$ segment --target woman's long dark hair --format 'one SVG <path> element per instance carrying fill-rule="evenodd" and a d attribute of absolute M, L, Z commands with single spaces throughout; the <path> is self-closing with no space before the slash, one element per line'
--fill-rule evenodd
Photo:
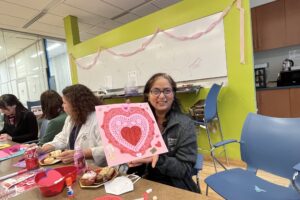
<path fill-rule="evenodd" d="M 176 83 L 172 78 L 171 76 L 165 73 L 156 73 L 147 81 L 145 86 L 144 89 L 143 95 L 144 97 L 144 102 L 149 102 L 149 94 L 152 87 L 154 83 L 157 79 L 161 77 L 167 80 L 170 84 L 172 88 L 174 95 L 174 100 L 172 104 L 171 108 L 169 112 L 171 111 L 178 112 L 182 113 L 181 106 L 177 97 L 176 98 L 176 94 L 177 88 Z M 155 110 L 151 104 L 149 103 L 150 106 L 155 116 Z"/>
<path fill-rule="evenodd" d="M 43 92 L 40 97 L 41 105 L 43 113 L 43 117 L 49 120 L 50 120 L 57 117 L 63 110 L 62 105 L 63 103 L 62 98 L 56 91 L 52 90 L 48 90 L 48 91 Z"/>
<path fill-rule="evenodd" d="M 0 98 L 0 109 L 7 109 L 8 106 L 12 106 L 16 105 L 15 112 L 16 124 L 18 124 L 22 115 L 23 112 L 27 111 L 27 110 L 23 105 L 18 99 L 15 95 L 11 94 L 3 94 Z"/>
<path fill-rule="evenodd" d="M 103 104 L 102 103 L 93 93 L 90 89 L 85 86 L 81 84 L 74 84 L 76 85 L 69 86 L 65 88 L 62 92 L 64 97 L 70 103 L 72 107 L 72 111 L 71 116 L 72 120 L 78 125 L 83 124 L 86 122 L 88 116 L 91 112 L 95 111 L 95 106 L 99 105 Z"/>

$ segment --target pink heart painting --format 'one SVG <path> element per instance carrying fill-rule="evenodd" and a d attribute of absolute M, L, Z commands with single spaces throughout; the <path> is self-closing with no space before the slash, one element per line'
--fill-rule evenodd
<path fill-rule="evenodd" d="M 117 104 L 98 106 L 96 107 L 96 111 L 100 129 L 100 132 L 104 149 L 109 166 L 113 166 L 117 164 L 121 164 L 133 160 L 151 156 L 157 154 L 167 152 L 167 149 L 163 140 L 155 119 L 149 106 L 147 103 L 131 103 L 129 104 Z M 154 147 L 156 151 L 151 151 Z"/>
<path fill-rule="evenodd" d="M 149 114 L 142 108 L 138 108 L 134 107 L 129 109 L 120 107 L 121 108 L 113 108 L 106 112 L 103 121 L 102 128 L 107 131 L 104 132 L 109 141 L 123 153 L 128 153 L 136 157 L 138 154 L 142 154 L 150 147 L 150 143 L 153 138 L 154 134 L 154 122 L 151 118 Z"/>

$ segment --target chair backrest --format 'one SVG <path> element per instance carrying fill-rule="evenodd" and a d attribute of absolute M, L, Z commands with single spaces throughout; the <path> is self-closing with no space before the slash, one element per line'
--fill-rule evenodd
<path fill-rule="evenodd" d="M 31 108 L 35 106 L 41 106 L 41 102 L 38 100 L 36 101 L 27 101 L 27 107 L 30 112 L 31 110 Z"/>
<path fill-rule="evenodd" d="M 202 170 L 203 166 L 203 158 L 202 154 L 197 154 L 197 159 L 195 164 L 192 170 L 192 175 L 197 175 L 200 170 Z"/>
<path fill-rule="evenodd" d="M 209 91 L 209 92 L 205 101 L 204 116 L 204 120 L 207 122 L 209 122 L 214 119 L 217 115 L 217 99 L 222 86 L 217 84 L 213 84 Z"/>
<path fill-rule="evenodd" d="M 300 162 L 300 118 L 282 118 L 270 117 L 252 113 L 249 113 L 246 119 L 242 130 L 241 141 L 241 152 L 242 160 L 245 161 L 250 169 L 260 169 L 285 178 L 291 179 L 294 172 L 293 166 Z"/>

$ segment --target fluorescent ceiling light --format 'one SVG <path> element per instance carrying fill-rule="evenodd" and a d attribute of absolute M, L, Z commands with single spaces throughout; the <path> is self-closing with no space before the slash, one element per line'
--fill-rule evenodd
<path fill-rule="evenodd" d="M 0 46 L 0 49 L 2 49 L 2 46 Z"/>
<path fill-rule="evenodd" d="M 47 51 L 50 51 L 62 45 L 59 43 L 55 43 L 47 47 Z"/>

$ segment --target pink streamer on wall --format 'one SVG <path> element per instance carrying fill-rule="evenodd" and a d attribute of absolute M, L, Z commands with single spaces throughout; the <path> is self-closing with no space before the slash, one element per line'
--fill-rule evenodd
<path fill-rule="evenodd" d="M 239 9 L 240 13 L 240 63 L 245 64 L 245 34 L 244 17 L 244 8 L 243 10 L 241 3 L 242 5 L 242 1 L 240 0 L 238 0 L 237 3 L 237 8 Z"/>
<path fill-rule="evenodd" d="M 100 55 L 101 51 L 105 51 L 115 56 L 126 57 L 132 56 L 145 50 L 154 40 L 157 36 L 160 31 L 168 37 L 179 41 L 194 40 L 198 39 L 204 35 L 207 34 L 215 28 L 223 19 L 228 13 L 232 7 L 235 2 L 237 1 L 237 8 L 239 9 L 240 13 L 240 62 L 245 65 L 245 58 L 244 60 L 245 55 L 244 50 L 245 47 L 244 42 L 244 10 L 241 6 L 241 0 L 234 0 L 230 5 L 223 10 L 222 14 L 217 20 L 213 22 L 207 27 L 205 31 L 198 32 L 194 34 L 191 36 L 178 36 L 164 30 L 162 30 L 158 28 L 152 36 L 147 40 L 141 44 L 141 46 L 137 49 L 131 52 L 119 53 L 110 49 L 101 47 L 97 52 L 97 53 L 92 63 L 91 63 L 86 66 L 81 65 L 79 62 L 75 61 L 78 66 L 79 67 L 86 70 L 91 69 L 97 62 L 100 57 Z M 71 57 L 75 60 L 75 59 L 71 53 Z"/>

